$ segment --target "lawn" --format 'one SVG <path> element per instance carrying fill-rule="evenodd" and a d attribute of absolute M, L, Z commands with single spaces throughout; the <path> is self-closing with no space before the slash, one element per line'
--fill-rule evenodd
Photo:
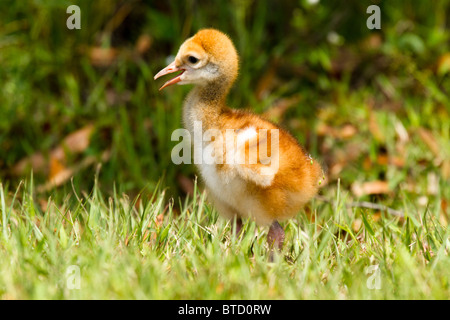
<path fill-rule="evenodd" d="M 345 194 L 336 195 L 333 205 L 313 202 L 314 215 L 301 214 L 284 225 L 287 239 L 284 251 L 269 263 L 265 240 L 266 230 L 258 228 L 251 220 L 244 224 L 244 232 L 237 239 L 230 231 L 231 223 L 219 218 L 214 210 L 206 204 L 204 194 L 195 190 L 194 197 L 180 204 L 181 211 L 175 210 L 173 201 L 165 205 L 164 192 L 158 190 L 148 199 L 130 199 L 125 195 L 104 196 L 96 186 L 90 194 L 79 195 L 73 191 L 62 203 L 49 199 L 42 209 L 34 203 L 32 185 L 24 184 L 19 198 L 4 197 L 8 190 L 0 189 L 3 216 L 2 221 L 3 230 L 0 286 L 3 299 L 317 299 L 449 299 L 448 271 L 450 266 L 448 230 L 439 223 L 431 206 L 419 215 L 412 214 L 403 219 L 381 215 L 375 223 L 372 213 L 359 210 L 346 210 L 345 204 L 349 197 Z M 407 213 L 414 204 L 406 200 L 402 207 Z"/>
<path fill-rule="evenodd" d="M 366 26 L 368 1 L 346 1 L 344 6 L 332 1 L 194 1 L 161 3 L 154 1 L 5 1 L 0 2 L 0 227 L 0 299 L 450 299 L 450 235 L 448 230 L 450 195 L 450 1 L 423 2 L 405 1 L 399 4 L 378 1 L 382 13 L 381 30 L 369 30 Z M 234 222 L 221 218 L 206 197 L 202 183 L 193 165 L 175 165 L 171 160 L 171 150 L 178 142 L 170 140 L 173 131 L 181 127 L 181 106 L 190 87 L 171 87 L 159 93 L 160 82 L 152 78 L 167 63 L 183 41 L 202 27 L 215 27 L 231 35 L 241 57 L 240 75 L 227 101 L 232 107 L 252 110 L 288 129 L 324 167 L 326 179 L 319 194 L 294 219 L 281 223 L 287 235 L 283 250 L 270 263 L 266 242 L 267 228 L 258 227 L 250 220 L 244 222 L 244 231 L 237 237 L 231 231 Z M 81 29 L 68 30 L 66 7 L 76 3 L 81 9 Z"/>

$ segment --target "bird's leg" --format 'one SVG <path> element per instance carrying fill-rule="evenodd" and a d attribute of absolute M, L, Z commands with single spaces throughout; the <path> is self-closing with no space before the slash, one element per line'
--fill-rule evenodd
<path fill-rule="evenodd" d="M 234 234 L 236 237 L 237 238 L 239 237 L 242 229 L 242 225 L 243 226 L 241 218 L 237 217 L 235 217 L 235 226 L 234 231 L 233 229 Z"/>
<path fill-rule="evenodd" d="M 270 227 L 267 238 L 267 241 L 269 245 L 270 250 L 269 261 L 273 261 L 274 250 L 278 250 L 281 251 L 284 242 L 285 234 L 283 229 L 277 221 L 274 221 Z"/>

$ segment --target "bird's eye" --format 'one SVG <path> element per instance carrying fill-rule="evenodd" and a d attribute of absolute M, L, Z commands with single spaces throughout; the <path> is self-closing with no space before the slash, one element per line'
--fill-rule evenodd
<path fill-rule="evenodd" d="M 193 56 L 189 56 L 188 59 L 189 62 L 193 64 L 197 63 L 199 59 Z"/>

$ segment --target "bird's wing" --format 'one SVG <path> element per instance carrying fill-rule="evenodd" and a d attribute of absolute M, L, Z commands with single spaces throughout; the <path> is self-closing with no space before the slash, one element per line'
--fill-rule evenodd
<path fill-rule="evenodd" d="M 257 130 L 253 127 L 248 127 L 238 131 L 234 137 L 235 147 L 231 153 L 227 149 L 227 161 L 232 160 L 231 166 L 244 180 L 252 182 L 261 187 L 267 187 L 271 185 L 279 168 L 279 134 L 278 129 L 263 129 Z"/>

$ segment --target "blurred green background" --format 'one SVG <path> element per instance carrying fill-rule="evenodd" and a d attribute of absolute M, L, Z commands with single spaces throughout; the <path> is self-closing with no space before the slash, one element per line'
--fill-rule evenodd
<path fill-rule="evenodd" d="M 13 190 L 21 179 L 33 178 L 40 195 L 62 198 L 72 190 L 71 177 L 75 188 L 90 192 L 97 172 L 100 187 L 108 194 L 114 187 L 133 196 L 145 187 L 153 191 L 159 180 L 174 198 L 191 192 L 195 170 L 192 165 L 173 165 L 169 155 L 175 143 L 170 138 L 174 129 L 181 127 L 181 107 L 189 87 L 174 87 L 158 92 L 163 81 L 154 81 L 153 76 L 168 63 L 182 42 L 201 28 L 212 27 L 220 29 L 233 39 L 241 58 L 240 76 L 229 97 L 229 105 L 236 108 L 250 108 L 287 128 L 324 166 L 328 179 L 325 195 L 340 178 L 341 187 L 352 191 L 356 198 L 386 197 L 387 206 L 407 196 L 423 204 L 423 197 L 437 196 L 436 188 L 444 190 L 440 195 L 442 211 L 447 214 L 449 198 L 450 152 L 450 98 L 450 1 L 314 1 L 310 0 L 254 1 L 28 1 L 0 0 L 0 181 Z M 76 3 L 81 9 L 81 30 L 68 30 L 66 7 Z M 366 7 L 376 3 L 381 9 L 381 30 L 368 30 Z"/>

